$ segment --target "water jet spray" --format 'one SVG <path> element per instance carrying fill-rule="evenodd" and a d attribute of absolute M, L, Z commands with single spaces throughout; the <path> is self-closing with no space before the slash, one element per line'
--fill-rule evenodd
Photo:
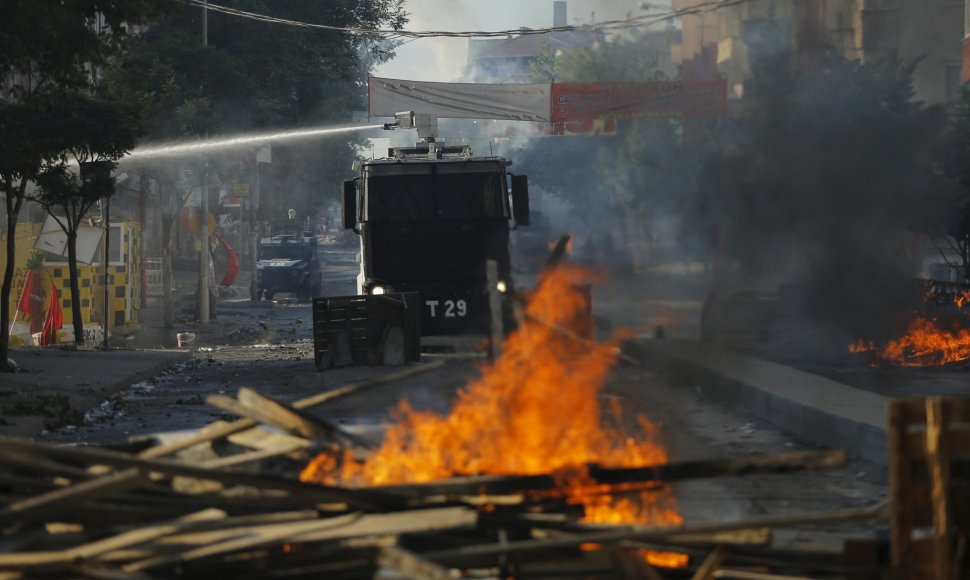
<path fill-rule="evenodd" d="M 226 138 L 213 139 L 175 144 L 137 148 L 119 162 L 147 158 L 169 156 L 184 155 L 221 149 L 226 149 L 270 142 L 288 141 L 311 138 L 342 133 L 379 129 L 384 126 L 380 124 L 339 127 L 306 129 L 256 134 Z"/>

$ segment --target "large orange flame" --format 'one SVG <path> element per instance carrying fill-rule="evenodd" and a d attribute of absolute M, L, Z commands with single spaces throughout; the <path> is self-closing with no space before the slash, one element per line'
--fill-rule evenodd
<path fill-rule="evenodd" d="M 585 506 L 587 523 L 651 523 L 673 525 L 683 522 L 669 488 L 641 493 L 639 498 L 604 496 L 590 479 L 586 467 L 590 462 L 610 467 L 631 467 L 665 463 L 668 455 L 657 441 L 658 429 L 643 417 L 639 418 L 639 428 L 631 434 L 621 426 L 622 410 L 617 403 L 606 415 L 612 425 L 606 425 L 598 396 L 618 355 L 619 336 L 601 343 L 580 338 L 583 328 L 589 326 L 588 298 L 576 286 L 591 281 L 590 273 L 572 266 L 561 266 L 544 275 L 536 291 L 529 298 L 519 328 L 504 341 L 501 357 L 482 369 L 482 376 L 459 391 L 448 416 L 416 410 L 403 401 L 396 410 L 396 422 L 388 427 L 382 445 L 363 463 L 327 454 L 316 457 L 301 474 L 302 481 L 355 486 L 424 482 L 461 475 L 484 474 L 529 474 L 554 473 L 562 494 Z M 672 554 L 666 562 L 686 566 L 686 556 Z"/>

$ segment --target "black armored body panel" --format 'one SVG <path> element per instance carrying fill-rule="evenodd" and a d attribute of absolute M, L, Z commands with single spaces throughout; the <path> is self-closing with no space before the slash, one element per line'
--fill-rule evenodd
<path fill-rule="evenodd" d="M 507 171 L 508 161 L 500 157 L 472 157 L 469 147 L 442 147 L 430 142 L 427 146 L 411 149 L 392 149 L 389 158 L 359 162 L 357 179 L 344 183 L 344 225 L 358 233 L 361 241 L 361 269 L 357 280 L 359 296 L 413 291 L 419 294 L 421 335 L 488 334 L 490 317 L 486 272 L 486 261 L 494 260 L 498 267 L 497 287 L 505 292 L 513 288 L 510 254 L 510 223 L 514 218 L 517 225 L 528 224 L 528 195 L 525 176 L 510 176 Z"/>

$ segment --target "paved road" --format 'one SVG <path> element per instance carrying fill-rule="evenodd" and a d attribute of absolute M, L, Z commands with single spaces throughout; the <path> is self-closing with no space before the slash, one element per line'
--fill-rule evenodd
<path fill-rule="evenodd" d="M 158 432 L 196 428 L 225 415 L 203 402 L 209 394 L 233 394 L 244 385 L 285 400 L 294 400 L 350 381 L 382 373 L 386 369 L 353 367 L 319 373 L 313 368 L 309 305 L 284 302 L 254 304 L 242 302 L 222 308 L 222 316 L 232 316 L 242 330 L 234 332 L 233 344 L 201 344 L 190 361 L 105 401 L 80 424 L 44 434 L 44 439 L 61 442 L 121 442 L 130 437 Z M 602 396 L 604 401 L 619 400 L 626 414 L 641 414 L 661 426 L 663 439 L 673 460 L 737 457 L 805 449 L 779 430 L 709 399 L 703 385 L 686 384 L 656 371 L 623 364 L 615 369 Z M 750 477 L 742 479 L 697 482 L 676 486 L 682 512 L 689 521 L 722 520 L 730 518 L 862 506 L 882 498 L 885 488 L 872 482 L 871 467 L 858 463 L 833 473 Z M 416 408 L 445 413 L 456 390 L 477 374 L 480 359 L 463 356 L 435 355 L 449 362 L 443 369 L 357 397 L 349 397 L 315 413 L 379 439 L 382 425 L 397 402 L 405 398 Z M 791 531 L 778 541 L 795 546 L 809 542 L 833 544 L 840 535 L 806 535 Z M 603 294 L 610 302 L 612 311 L 621 312 L 622 286 Z M 648 324 L 652 315 L 639 311 L 636 325 Z M 870 533 L 864 526 L 849 531 Z M 613 319 L 614 326 L 622 325 L 623 319 Z M 643 301 L 637 293 L 631 300 Z"/>

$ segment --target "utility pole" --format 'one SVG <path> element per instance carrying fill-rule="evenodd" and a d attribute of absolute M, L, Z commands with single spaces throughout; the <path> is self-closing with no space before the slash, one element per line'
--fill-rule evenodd
<path fill-rule="evenodd" d="M 199 297 L 199 311 L 200 323 L 204 326 L 208 325 L 210 316 L 209 289 L 209 242 L 208 219 L 208 158 L 204 154 L 201 186 L 200 217 L 200 243 L 199 284 L 200 288 Z M 202 16 L 202 40 L 204 48 L 208 46 L 208 15 L 207 0 L 204 0 Z M 205 135 L 208 137 L 208 130 Z"/>
<path fill-rule="evenodd" d="M 104 264 L 104 278 L 103 291 L 104 311 L 103 342 L 102 347 L 107 350 L 109 345 L 108 341 L 110 318 L 109 286 L 110 248 L 110 192 L 106 192 L 109 194 L 105 197 L 104 204 L 104 254 L 103 258 Z M 129 276 L 133 275 L 129 272 Z"/>

